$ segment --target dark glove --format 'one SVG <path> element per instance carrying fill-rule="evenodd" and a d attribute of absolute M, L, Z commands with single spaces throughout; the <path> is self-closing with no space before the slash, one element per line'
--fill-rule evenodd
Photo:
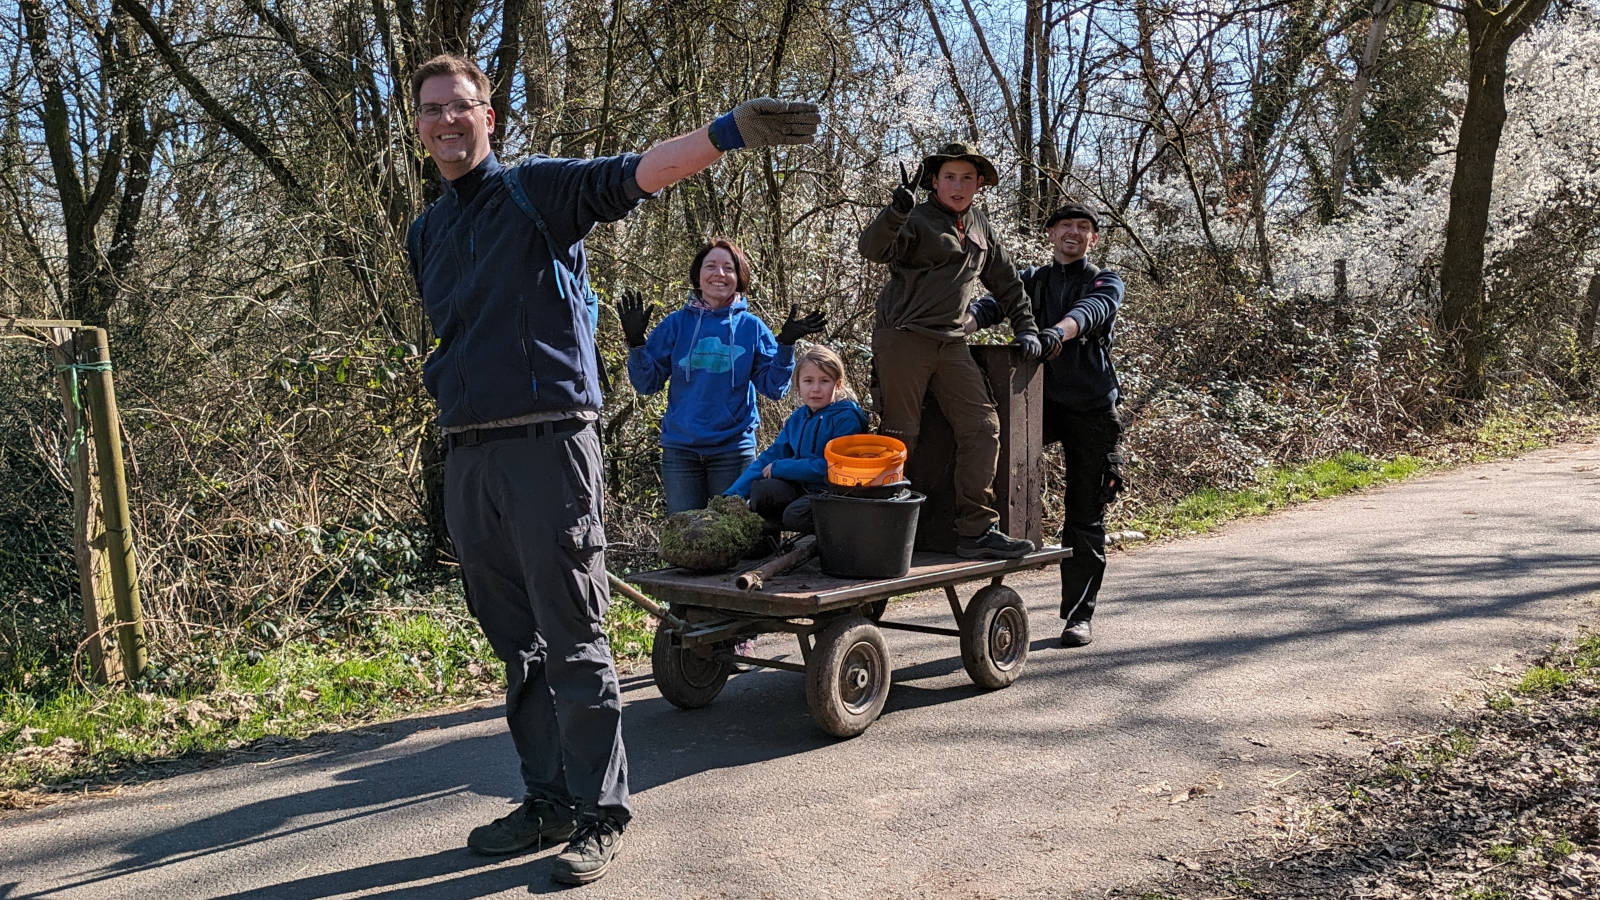
<path fill-rule="evenodd" d="M 797 306 L 791 304 L 791 310 L 777 336 L 777 342 L 781 345 L 792 345 L 799 339 L 822 331 L 826 326 L 826 315 L 819 309 L 801 317 Z"/>
<path fill-rule="evenodd" d="M 1041 358 L 1048 360 L 1053 359 L 1059 354 L 1063 341 L 1062 331 L 1056 326 L 1039 332 L 1038 336 L 1041 346 Z"/>
<path fill-rule="evenodd" d="M 903 162 L 900 162 L 900 185 L 894 190 L 891 204 L 893 208 L 902 213 L 909 213 L 916 204 L 914 191 L 921 178 L 923 170 L 920 165 L 914 177 L 909 175 Z"/>
<path fill-rule="evenodd" d="M 715 148 L 722 152 L 745 148 L 756 148 L 776 145 L 809 143 L 813 140 L 821 121 L 817 105 L 809 102 L 785 101 L 769 98 L 756 98 L 741 104 L 712 122 L 708 129 L 708 135 Z"/>
<path fill-rule="evenodd" d="M 630 347 L 641 347 L 645 345 L 650 322 L 658 308 L 654 303 L 646 307 L 642 295 L 632 289 L 624 291 L 618 309 L 619 317 L 626 341 Z"/>
<path fill-rule="evenodd" d="M 1100 499 L 1102 504 L 1111 504 L 1125 488 L 1125 484 L 1119 469 L 1118 462 L 1111 462 L 1102 474 Z M 1117 459 L 1118 455 L 1113 453 L 1112 460 Z"/>
<path fill-rule="evenodd" d="M 1039 336 L 1034 332 L 1024 332 L 1014 336 L 1012 344 L 1020 348 L 1026 360 L 1036 360 L 1040 358 L 1043 349 Z"/>

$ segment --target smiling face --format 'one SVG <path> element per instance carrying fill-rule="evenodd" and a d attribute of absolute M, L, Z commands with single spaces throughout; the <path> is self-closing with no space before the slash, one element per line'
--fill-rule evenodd
<path fill-rule="evenodd" d="M 495 120 L 493 110 L 486 102 L 470 79 L 462 75 L 438 75 L 423 81 L 418 94 L 419 110 L 432 106 L 445 107 L 457 100 L 485 101 L 460 114 L 453 114 L 446 107 L 436 119 L 419 117 L 418 126 L 421 141 L 446 179 L 454 180 L 471 171 L 487 157 L 490 151 L 490 138 Z"/>
<path fill-rule="evenodd" d="M 730 304 L 738 291 L 738 271 L 732 254 L 722 247 L 713 247 L 702 260 L 698 273 L 699 287 L 702 299 L 712 308 L 719 308 Z"/>
<path fill-rule="evenodd" d="M 820 366 L 808 361 L 802 364 L 795 374 L 800 400 L 813 412 L 823 409 L 834 401 L 837 384 L 833 377 L 827 374 Z"/>
<path fill-rule="evenodd" d="M 1050 226 L 1047 233 L 1053 249 L 1053 256 L 1057 262 L 1070 263 L 1083 258 L 1097 243 L 1098 235 L 1091 221 L 1083 218 L 1070 218 L 1061 220 Z"/>
<path fill-rule="evenodd" d="M 970 207 L 974 197 L 983 184 L 974 164 L 963 160 L 950 160 L 942 164 L 934 181 L 935 195 L 938 201 L 949 210 L 958 213 L 964 212 Z"/>

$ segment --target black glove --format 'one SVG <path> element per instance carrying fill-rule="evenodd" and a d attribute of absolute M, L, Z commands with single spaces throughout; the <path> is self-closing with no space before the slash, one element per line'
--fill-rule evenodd
<path fill-rule="evenodd" d="M 1040 358 L 1043 349 L 1039 336 L 1034 332 L 1024 332 L 1014 336 L 1012 344 L 1020 348 L 1026 360 L 1036 360 Z"/>
<path fill-rule="evenodd" d="M 712 122 L 708 129 L 708 135 L 714 147 L 722 152 L 745 148 L 756 148 L 776 145 L 809 143 L 813 140 L 821 121 L 816 103 L 777 100 L 772 98 L 757 98 L 745 102 Z"/>
<path fill-rule="evenodd" d="M 1101 485 L 1101 504 L 1111 504 L 1125 488 L 1125 483 L 1120 471 L 1120 454 L 1113 453 L 1108 455 L 1108 464 L 1102 474 Z"/>
<path fill-rule="evenodd" d="M 826 326 L 826 315 L 819 309 L 801 317 L 797 306 L 792 305 L 788 317 L 777 335 L 777 342 L 781 345 L 792 345 L 799 339 L 822 331 Z"/>
<path fill-rule="evenodd" d="M 1055 327 L 1040 331 L 1038 336 L 1041 346 L 1041 358 L 1048 360 L 1054 359 L 1060 351 L 1063 342 L 1061 330 Z"/>
<path fill-rule="evenodd" d="M 626 341 L 630 347 L 641 347 L 645 345 L 650 322 L 658 308 L 654 303 L 646 307 L 642 295 L 632 289 L 624 291 L 618 307 L 619 317 Z"/>
<path fill-rule="evenodd" d="M 909 175 L 902 161 L 900 165 L 900 185 L 894 190 L 891 205 L 898 211 L 902 213 L 909 213 L 916 204 L 914 191 L 921 178 L 923 169 L 920 165 L 914 177 Z"/>

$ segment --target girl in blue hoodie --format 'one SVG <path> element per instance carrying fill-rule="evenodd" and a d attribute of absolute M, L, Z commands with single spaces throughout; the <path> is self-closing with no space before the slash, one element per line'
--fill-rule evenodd
<path fill-rule="evenodd" d="M 648 395 L 668 387 L 668 406 L 661 423 L 662 480 L 668 514 L 704 507 L 708 498 L 723 493 L 754 458 L 758 424 L 757 392 L 777 401 L 786 393 L 793 369 L 793 344 L 798 338 L 823 329 L 825 321 L 819 312 L 800 318 L 794 310 L 777 337 L 747 306 L 744 296 L 750 285 L 750 266 L 743 252 L 733 242 L 717 237 L 696 255 L 689 270 L 693 290 L 686 306 L 668 315 L 645 337 L 651 312 L 635 294 L 626 296 L 620 310 L 624 334 L 631 348 L 627 359 L 629 379 L 637 393 Z"/>
<path fill-rule="evenodd" d="M 782 530 L 812 533 L 811 495 L 824 489 L 828 482 L 824 448 L 832 438 L 861 433 L 867 430 L 867 420 L 847 383 L 842 360 L 836 352 L 822 345 L 811 345 L 795 359 L 793 387 L 803 404 L 790 415 L 773 444 L 756 459 L 726 493 L 746 498 L 751 509 L 767 519 L 766 535 L 774 538 Z"/>

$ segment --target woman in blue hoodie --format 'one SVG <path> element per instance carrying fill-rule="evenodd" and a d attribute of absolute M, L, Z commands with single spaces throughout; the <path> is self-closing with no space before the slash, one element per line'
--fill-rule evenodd
<path fill-rule="evenodd" d="M 828 482 L 824 448 L 833 438 L 865 432 L 868 422 L 846 381 L 843 362 L 836 352 L 822 345 L 811 345 L 795 359 L 793 386 L 802 404 L 790 415 L 772 446 L 758 456 L 726 493 L 747 498 L 750 508 L 767 519 L 766 536 L 776 537 L 781 530 L 812 533 L 811 494 L 824 489 Z"/>
<path fill-rule="evenodd" d="M 738 245 L 717 237 L 696 255 L 689 270 L 693 289 L 687 303 L 646 334 L 655 307 L 647 308 L 637 293 L 626 293 L 619 311 L 629 348 L 628 374 L 635 391 L 648 395 L 668 387 L 667 410 L 661 422 L 662 478 L 668 514 L 704 507 L 709 497 L 723 493 L 754 458 L 758 424 L 756 392 L 775 400 L 783 397 L 793 370 L 793 344 L 798 338 L 822 330 L 826 323 L 820 312 L 801 318 L 794 308 L 777 337 L 759 317 L 749 311 L 744 296 L 750 285 L 750 265 Z"/>

